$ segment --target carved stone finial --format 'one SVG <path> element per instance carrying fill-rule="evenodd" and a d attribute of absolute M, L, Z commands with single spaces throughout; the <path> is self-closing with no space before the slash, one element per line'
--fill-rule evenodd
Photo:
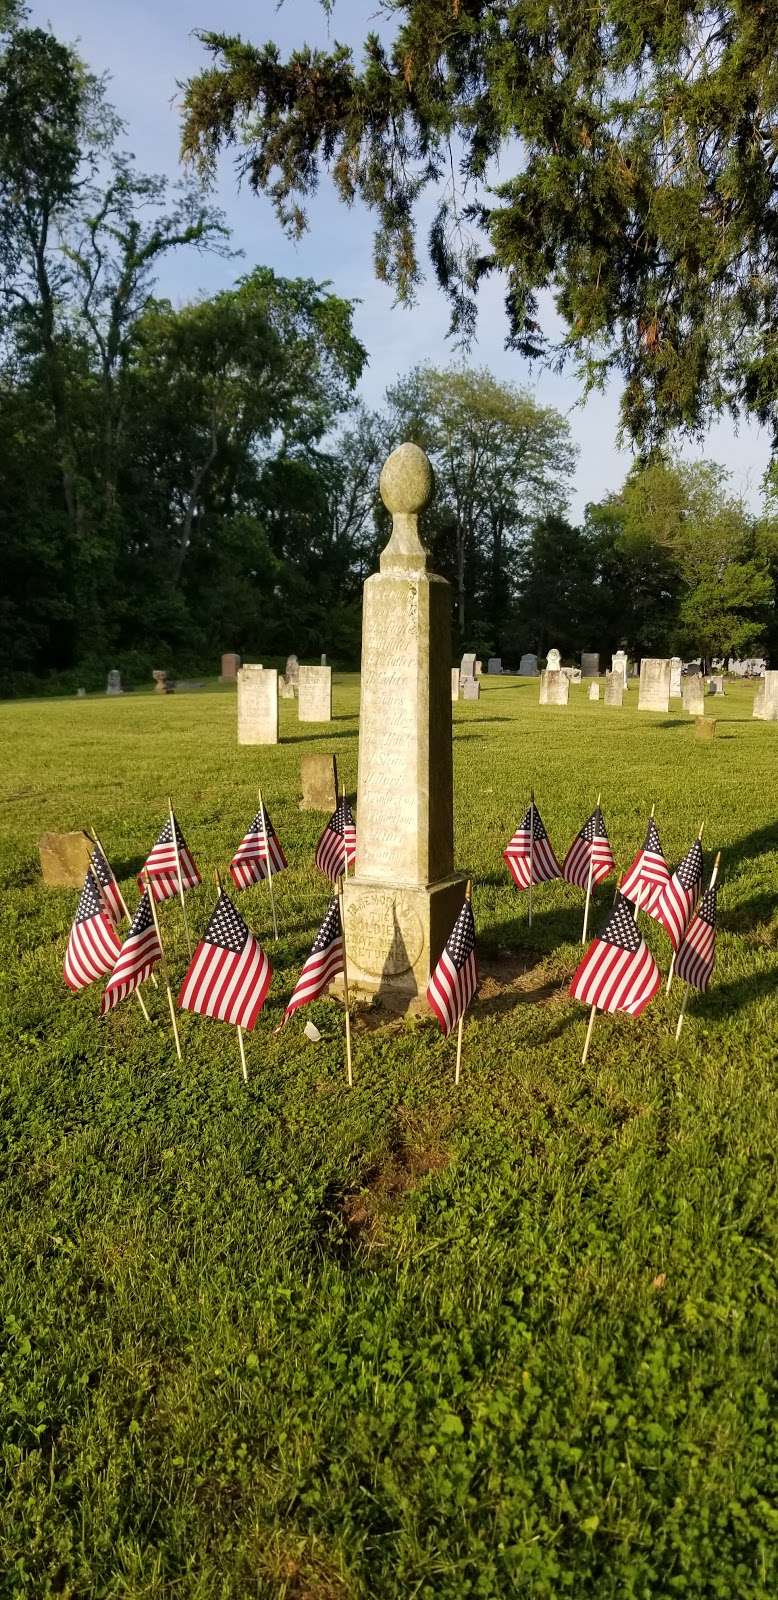
<path fill-rule="evenodd" d="M 427 555 L 418 534 L 418 514 L 429 500 L 433 486 L 433 474 L 430 462 L 424 451 L 409 441 L 396 448 L 386 461 L 381 473 L 379 486 L 382 499 L 393 518 L 392 535 L 380 559 L 381 570 L 426 570 Z"/>

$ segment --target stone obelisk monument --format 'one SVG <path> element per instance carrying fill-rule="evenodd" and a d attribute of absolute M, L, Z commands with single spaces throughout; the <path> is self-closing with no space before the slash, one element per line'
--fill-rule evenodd
<path fill-rule="evenodd" d="M 388 457 L 380 477 L 380 494 L 393 519 L 392 535 L 380 559 L 380 570 L 364 584 L 357 816 L 356 876 L 345 881 L 345 924 L 349 982 L 359 992 L 380 995 L 403 1009 L 423 993 L 464 898 L 465 879 L 453 873 L 453 825 L 450 590 L 446 581 L 428 571 L 428 556 L 419 538 L 418 517 L 432 490 L 432 470 L 424 451 L 406 442 Z"/>

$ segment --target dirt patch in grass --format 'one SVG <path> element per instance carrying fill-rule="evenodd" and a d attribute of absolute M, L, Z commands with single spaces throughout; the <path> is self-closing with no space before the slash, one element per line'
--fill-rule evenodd
<path fill-rule="evenodd" d="M 451 1119 L 451 1112 L 439 1114 L 433 1111 L 412 1112 L 399 1108 L 390 1140 L 384 1151 L 366 1170 L 360 1185 L 331 1198 L 329 1210 L 330 1221 L 335 1223 L 328 1230 L 330 1245 L 335 1238 L 338 1249 L 370 1251 L 383 1248 L 388 1242 L 391 1221 L 401 1210 L 406 1199 L 428 1179 L 448 1166 L 453 1154 L 446 1141 Z"/>

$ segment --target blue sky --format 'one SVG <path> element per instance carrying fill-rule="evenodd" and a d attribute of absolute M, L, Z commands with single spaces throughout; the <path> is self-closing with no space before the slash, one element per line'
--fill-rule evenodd
<path fill-rule="evenodd" d="M 199 27 L 240 34 L 258 44 L 272 37 L 283 51 L 303 43 L 359 43 L 367 27 L 376 27 L 374 5 L 353 0 L 337 0 L 330 25 L 318 0 L 287 0 L 278 8 L 264 0 L 75 0 L 35 0 L 30 9 L 34 23 L 51 25 L 59 36 L 76 43 L 92 68 L 110 74 L 109 97 L 128 126 L 125 145 L 134 152 L 140 169 L 180 176 L 178 84 L 202 67 L 206 58 L 192 31 Z M 239 262 L 182 253 L 167 263 L 158 288 L 177 303 L 224 286 L 255 263 L 265 263 L 281 274 L 331 280 L 336 292 L 358 300 L 355 329 L 369 351 L 370 363 L 361 386 L 366 403 L 378 405 L 387 385 L 421 359 L 444 365 L 458 357 L 447 337 L 448 315 L 446 302 L 430 277 L 422 286 L 414 308 L 395 307 L 391 290 L 375 281 L 372 264 L 372 217 L 360 206 L 350 211 L 340 203 L 326 179 L 309 208 L 310 232 L 296 245 L 285 239 L 267 202 L 239 189 L 230 156 L 221 161 L 214 200 L 223 208 L 234 231 L 233 244 L 245 253 Z M 530 369 L 514 354 L 504 350 L 505 326 L 501 285 L 495 279 L 481 292 L 478 341 L 468 360 L 532 391 L 541 403 L 555 406 L 567 416 L 580 453 L 570 508 L 578 516 L 586 503 L 619 487 L 630 462 L 629 452 L 617 450 L 618 388 L 582 403 L 577 379 Z M 729 422 L 720 422 L 702 445 L 682 449 L 688 459 L 704 454 L 724 463 L 732 471 L 732 485 L 756 508 L 760 502 L 760 481 L 770 453 L 764 431 L 743 425 L 736 434 Z"/>

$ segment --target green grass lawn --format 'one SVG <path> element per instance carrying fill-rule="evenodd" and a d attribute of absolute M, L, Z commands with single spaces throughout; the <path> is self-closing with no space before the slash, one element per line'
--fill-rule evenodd
<path fill-rule="evenodd" d="M 0 1595 L 408 1600 L 412 1597 L 764 1597 L 776 1595 L 775 1276 L 778 917 L 778 727 L 751 721 L 752 687 L 727 691 L 714 744 L 701 744 L 681 712 L 665 717 L 604 709 L 573 688 L 569 708 L 537 708 L 537 682 L 485 681 L 481 701 L 454 708 L 456 866 L 472 875 L 483 979 L 465 1034 L 462 1087 L 453 1093 L 454 1046 L 431 1023 L 356 1018 L 354 1090 L 345 1088 L 342 1012 L 333 1000 L 309 1008 L 324 1037 L 317 1047 L 303 1038 L 304 1012 L 272 1036 L 329 897 L 311 858 L 323 818 L 297 810 L 300 755 L 335 750 L 349 790 L 356 787 L 358 679 L 337 678 L 332 729 L 298 727 L 295 704 L 281 702 L 282 745 L 270 750 L 237 748 L 233 691 L 0 706 L 3 1041 L 0 1192 L 2 1289 Z M 206 882 L 187 898 L 193 929 L 202 931 L 214 899 L 212 867 L 225 868 L 255 809 L 258 781 L 291 865 L 276 885 L 280 930 L 269 1002 L 247 1044 L 250 1085 L 241 1084 L 235 1030 L 182 1014 L 183 1065 L 176 1062 L 162 992 L 147 988 L 151 1027 L 131 1001 L 101 1022 L 97 990 L 70 995 L 60 972 L 77 893 L 42 887 L 35 845 L 42 831 L 94 825 L 134 905 L 134 875 L 164 819 L 168 792 Z M 681 986 L 638 1019 L 598 1018 L 586 1067 L 579 1065 L 588 1016 L 565 992 L 579 954 L 583 895 L 559 883 L 536 890 L 533 929 L 500 859 L 533 784 L 552 842 L 563 853 L 599 792 L 620 868 L 641 842 L 652 801 L 666 855 L 675 864 L 705 819 L 706 862 L 722 849 L 718 961 L 709 995 L 692 999 L 679 1047 L 673 1039 Z M 160 911 L 176 981 L 187 963 L 181 911 L 172 903 Z M 254 931 L 269 938 L 268 893 L 258 885 L 238 900 Z M 647 936 L 667 969 L 668 943 L 652 925 Z M 597 890 L 595 926 L 613 895 L 613 881 Z"/>

